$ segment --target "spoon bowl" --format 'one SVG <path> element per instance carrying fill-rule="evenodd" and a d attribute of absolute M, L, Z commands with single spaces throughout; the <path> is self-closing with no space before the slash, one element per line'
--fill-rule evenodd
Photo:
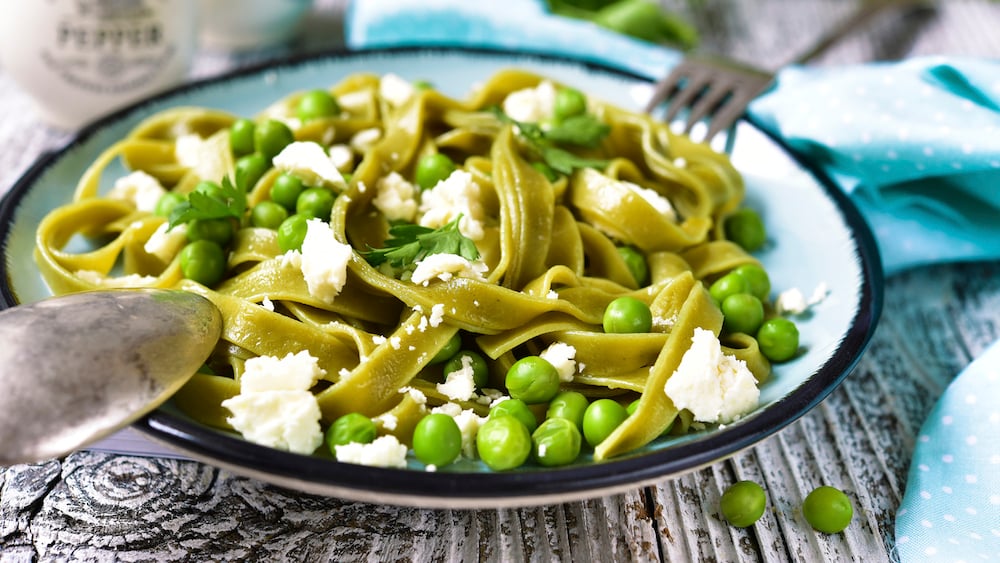
<path fill-rule="evenodd" d="M 0 311 L 0 465 L 35 462 L 59 457 L 111 434 L 150 412 L 176 392 L 201 366 L 215 346 L 222 332 L 221 312 L 207 299 L 194 293 L 162 289 L 127 289 L 74 293 Z"/>

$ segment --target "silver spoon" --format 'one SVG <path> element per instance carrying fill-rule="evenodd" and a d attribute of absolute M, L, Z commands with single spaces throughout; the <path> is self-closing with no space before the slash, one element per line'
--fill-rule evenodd
<path fill-rule="evenodd" d="M 60 457 L 117 431 L 159 406 L 183 385 L 205 361 L 221 336 L 222 314 L 207 298 L 178 290 L 128 289 L 76 293 L 0 311 L 0 465 L 35 462 Z"/>

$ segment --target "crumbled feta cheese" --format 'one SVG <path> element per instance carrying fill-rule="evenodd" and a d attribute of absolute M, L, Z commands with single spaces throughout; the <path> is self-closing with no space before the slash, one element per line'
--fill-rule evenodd
<path fill-rule="evenodd" d="M 222 405 L 234 413 L 227 420 L 233 428 L 249 441 L 262 445 L 305 455 L 312 454 L 322 442 L 323 435 L 319 422 L 321 415 L 315 396 L 307 391 L 290 391 L 286 390 L 240 394 L 224 401 Z"/>
<path fill-rule="evenodd" d="M 388 175 L 378 179 L 376 184 L 377 194 L 373 200 L 373 205 L 382 212 L 389 221 L 402 220 L 408 222 L 412 222 L 417 213 L 418 205 L 416 197 L 419 192 L 415 186 L 398 173 L 394 171 Z"/>
<path fill-rule="evenodd" d="M 373 100 L 373 94 L 372 90 L 359 90 L 346 93 L 337 97 L 337 100 L 342 110 L 350 114 L 357 114 L 365 112 Z"/>
<path fill-rule="evenodd" d="M 463 409 L 460 405 L 453 403 L 446 403 L 431 410 L 432 413 L 442 413 L 452 417 L 460 429 L 462 437 L 462 454 L 469 459 L 474 459 L 476 456 L 476 435 L 480 427 L 487 419 L 479 416 L 471 409 Z"/>
<path fill-rule="evenodd" d="M 431 327 L 437 327 L 443 322 L 444 318 L 444 305 L 439 303 L 432 306 L 431 315 L 428 321 Z"/>
<path fill-rule="evenodd" d="M 326 372 L 318 367 L 318 360 L 310 355 L 307 350 L 294 354 L 289 353 L 283 358 L 261 356 L 247 360 L 240 381 L 240 394 L 221 402 L 233 415 L 226 420 L 247 440 L 263 445 L 302 454 L 311 454 L 322 443 L 323 433 L 319 423 L 321 414 L 317 400 L 309 390 Z"/>
<path fill-rule="evenodd" d="M 564 382 L 572 382 L 576 369 L 576 364 L 575 360 L 576 348 L 570 345 L 560 342 L 554 342 L 538 355 L 554 366 L 559 374 L 560 380 Z"/>
<path fill-rule="evenodd" d="M 423 392 L 418 389 L 408 386 L 404 386 L 399 389 L 399 392 L 402 393 L 408 394 L 415 403 L 420 404 L 426 404 L 427 400 L 426 396 Z"/>
<path fill-rule="evenodd" d="M 459 229 L 462 234 L 474 241 L 481 240 L 484 236 L 484 225 L 485 215 L 480 196 L 480 187 L 469 172 L 462 170 L 455 170 L 445 179 L 439 182 L 432 188 L 421 193 L 421 203 L 419 209 L 421 215 L 419 225 L 432 228 L 440 228 L 460 216 Z"/>
<path fill-rule="evenodd" d="M 170 224 L 163 222 L 151 235 L 144 245 L 144 251 L 149 254 L 155 256 L 164 262 L 170 262 L 188 242 L 187 237 L 187 224 L 182 224 L 168 230 Z"/>
<path fill-rule="evenodd" d="M 393 106 L 399 106 L 406 102 L 414 93 L 414 88 L 409 82 L 397 75 L 392 73 L 388 73 L 382 76 L 379 85 L 379 95 Z"/>
<path fill-rule="evenodd" d="M 276 169 L 294 175 L 310 186 L 331 188 L 340 191 L 346 187 L 345 180 L 334 162 L 321 145 L 317 143 L 308 141 L 297 141 L 289 144 L 277 155 L 271 160 Z"/>
<path fill-rule="evenodd" d="M 240 379 L 241 393 L 264 392 L 278 390 L 309 390 L 327 372 L 319 367 L 317 358 L 313 357 L 306 349 L 294 354 L 290 353 L 282 358 L 270 356 L 261 356 L 249 359 L 245 362 L 244 371 Z"/>
<path fill-rule="evenodd" d="M 355 442 L 336 446 L 335 453 L 338 461 L 369 466 L 401 468 L 406 468 L 406 461 L 407 447 L 398 441 L 397 437 L 390 435 L 385 435 L 377 438 L 372 443 L 364 444 Z"/>
<path fill-rule="evenodd" d="M 332 303 L 347 281 L 347 266 L 352 256 L 352 250 L 350 246 L 336 240 L 330 225 L 319 219 L 310 219 L 307 223 L 307 231 L 301 247 L 300 267 L 309 291 L 311 295 L 328 303 Z"/>
<path fill-rule="evenodd" d="M 205 144 L 205 142 L 199 135 L 191 133 L 179 136 L 175 139 L 174 152 L 175 158 L 180 165 L 190 168 L 196 168 L 200 165 Z"/>
<path fill-rule="evenodd" d="M 444 383 L 437 383 L 436 390 L 452 400 L 467 401 L 472 399 L 475 394 L 475 386 L 473 365 L 473 361 L 470 356 L 466 355 L 461 358 L 461 368 L 445 374 L 446 380 Z"/>
<path fill-rule="evenodd" d="M 354 153 L 348 145 L 342 144 L 338 144 L 330 147 L 329 152 L 329 157 L 339 171 L 343 173 L 353 171 L 354 163 Z"/>
<path fill-rule="evenodd" d="M 820 283 L 813 291 L 808 300 L 800 289 L 796 288 L 792 288 L 784 291 L 779 294 L 775 301 L 775 308 L 779 315 L 800 315 L 805 313 L 814 306 L 825 300 L 829 293 L 829 289 L 826 283 Z"/>
<path fill-rule="evenodd" d="M 454 277 L 468 278 L 485 281 L 484 273 L 488 270 L 488 266 L 480 259 L 472 262 L 459 255 L 444 253 L 428 255 L 423 259 L 416 262 L 416 267 L 412 273 L 410 280 L 414 283 L 426 286 L 435 278 L 446 282 Z"/>
<path fill-rule="evenodd" d="M 273 302 L 266 296 L 262 300 L 261 305 L 264 309 L 274 313 L 275 310 L 275 306 Z"/>
<path fill-rule="evenodd" d="M 664 387 L 664 391 L 678 409 L 687 409 L 692 412 L 696 421 L 712 423 L 729 423 L 755 408 L 758 404 L 759 394 L 755 379 L 744 362 L 731 355 L 723 354 L 720 342 L 712 331 L 697 328 L 692 338 L 692 345 L 682 358 L 677 370 L 669 377 Z"/>
<path fill-rule="evenodd" d="M 382 133 L 379 128 L 369 128 L 356 132 L 348 142 L 353 151 L 360 154 L 364 154 L 371 150 L 374 145 L 381 139 Z"/>
<path fill-rule="evenodd" d="M 374 418 L 374 422 L 380 424 L 383 429 L 388 431 L 392 431 L 396 429 L 398 425 L 398 418 L 394 415 L 390 413 L 384 413 L 379 415 Z"/>
<path fill-rule="evenodd" d="M 116 180 L 112 188 L 107 194 L 108 198 L 126 201 L 132 203 L 140 211 L 153 212 L 161 197 L 167 192 L 156 178 L 143 171 L 138 170 Z"/>
<path fill-rule="evenodd" d="M 539 122 L 549 119 L 553 114 L 556 95 L 556 90 L 552 82 L 546 80 L 541 82 L 535 88 L 526 88 L 509 93 L 502 103 L 502 107 L 505 114 L 515 121 L 528 122 Z"/>

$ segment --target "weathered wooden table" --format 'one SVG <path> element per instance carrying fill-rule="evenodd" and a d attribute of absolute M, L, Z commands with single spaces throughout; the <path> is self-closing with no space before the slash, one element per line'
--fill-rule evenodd
<path fill-rule="evenodd" d="M 424 510 L 349 502 L 288 491 L 192 461 L 81 452 L 47 463 L 0 468 L 0 561 L 71 560 L 457 560 L 881 561 L 893 559 L 893 518 L 903 494 L 910 457 L 921 422 L 952 377 L 1000 335 L 1000 263 L 928 266 L 888 278 L 884 312 L 876 334 L 857 370 L 827 400 L 797 422 L 753 448 L 694 473 L 617 496 L 536 508 L 468 511 Z M 1000 56 L 1000 4 L 989 0 L 941 0 L 937 13 L 884 19 L 849 39 L 816 62 L 826 65 L 936 53 L 984 56 Z M 844 0 L 708 0 L 696 20 L 703 31 L 707 47 L 775 66 L 850 7 Z M 38 122 L 26 98 L 0 70 L 0 193 L 4 192 L 41 152 L 61 145 L 67 136 Z M 843 534 L 828 535 L 813 533 L 797 508 L 805 494 L 822 483 L 848 491 L 856 506 L 855 520 Z M 736 479 L 752 479 L 764 485 L 772 508 L 752 529 L 736 529 L 723 522 L 716 506 L 722 490 Z M 339 43 L 338 1 L 320 2 L 296 51 L 322 49 Z M 206 76 L 277 53 L 230 56 L 206 53 L 196 62 L 195 75 Z"/>

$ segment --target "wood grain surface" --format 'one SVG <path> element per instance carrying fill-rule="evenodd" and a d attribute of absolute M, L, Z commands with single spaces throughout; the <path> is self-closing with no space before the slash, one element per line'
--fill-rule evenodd
<path fill-rule="evenodd" d="M 751 449 L 693 473 L 621 495 L 545 507 L 473 511 L 424 510 L 350 502 L 289 491 L 192 461 L 81 452 L 53 462 L 0 468 L 0 561 L 378 561 L 440 560 L 473 561 L 890 561 L 893 557 L 893 520 L 904 491 L 909 461 L 921 423 L 953 376 L 1000 336 L 1000 263 L 933 265 L 887 279 L 884 312 L 871 345 L 855 372 L 828 398 L 800 420 Z M 1000 55 L 1000 3 L 989 0 L 941 0 L 936 12 L 884 18 L 832 50 L 815 64 L 830 65 L 935 53 L 984 56 Z M 844 0 L 704 0 L 705 11 L 696 17 L 708 47 L 775 67 L 851 6 Z M 5 192 L 40 154 L 65 142 L 66 136 L 39 123 L 26 98 L 0 70 L 0 193 Z M 798 508 L 807 492 L 824 483 L 847 491 L 856 508 L 855 519 L 845 533 L 828 535 L 812 532 Z M 717 508 L 720 491 L 741 478 L 761 482 L 769 497 L 769 509 L 754 527 L 740 530 L 723 522 Z M 318 12 L 298 50 L 327 48 L 342 36 L 325 26 L 336 24 L 341 1 L 318 2 Z M 198 75 L 208 75 L 261 59 L 261 54 L 238 57 L 205 54 L 194 68 Z M 687 3 L 677 0 L 662 3 L 685 10 Z"/>

